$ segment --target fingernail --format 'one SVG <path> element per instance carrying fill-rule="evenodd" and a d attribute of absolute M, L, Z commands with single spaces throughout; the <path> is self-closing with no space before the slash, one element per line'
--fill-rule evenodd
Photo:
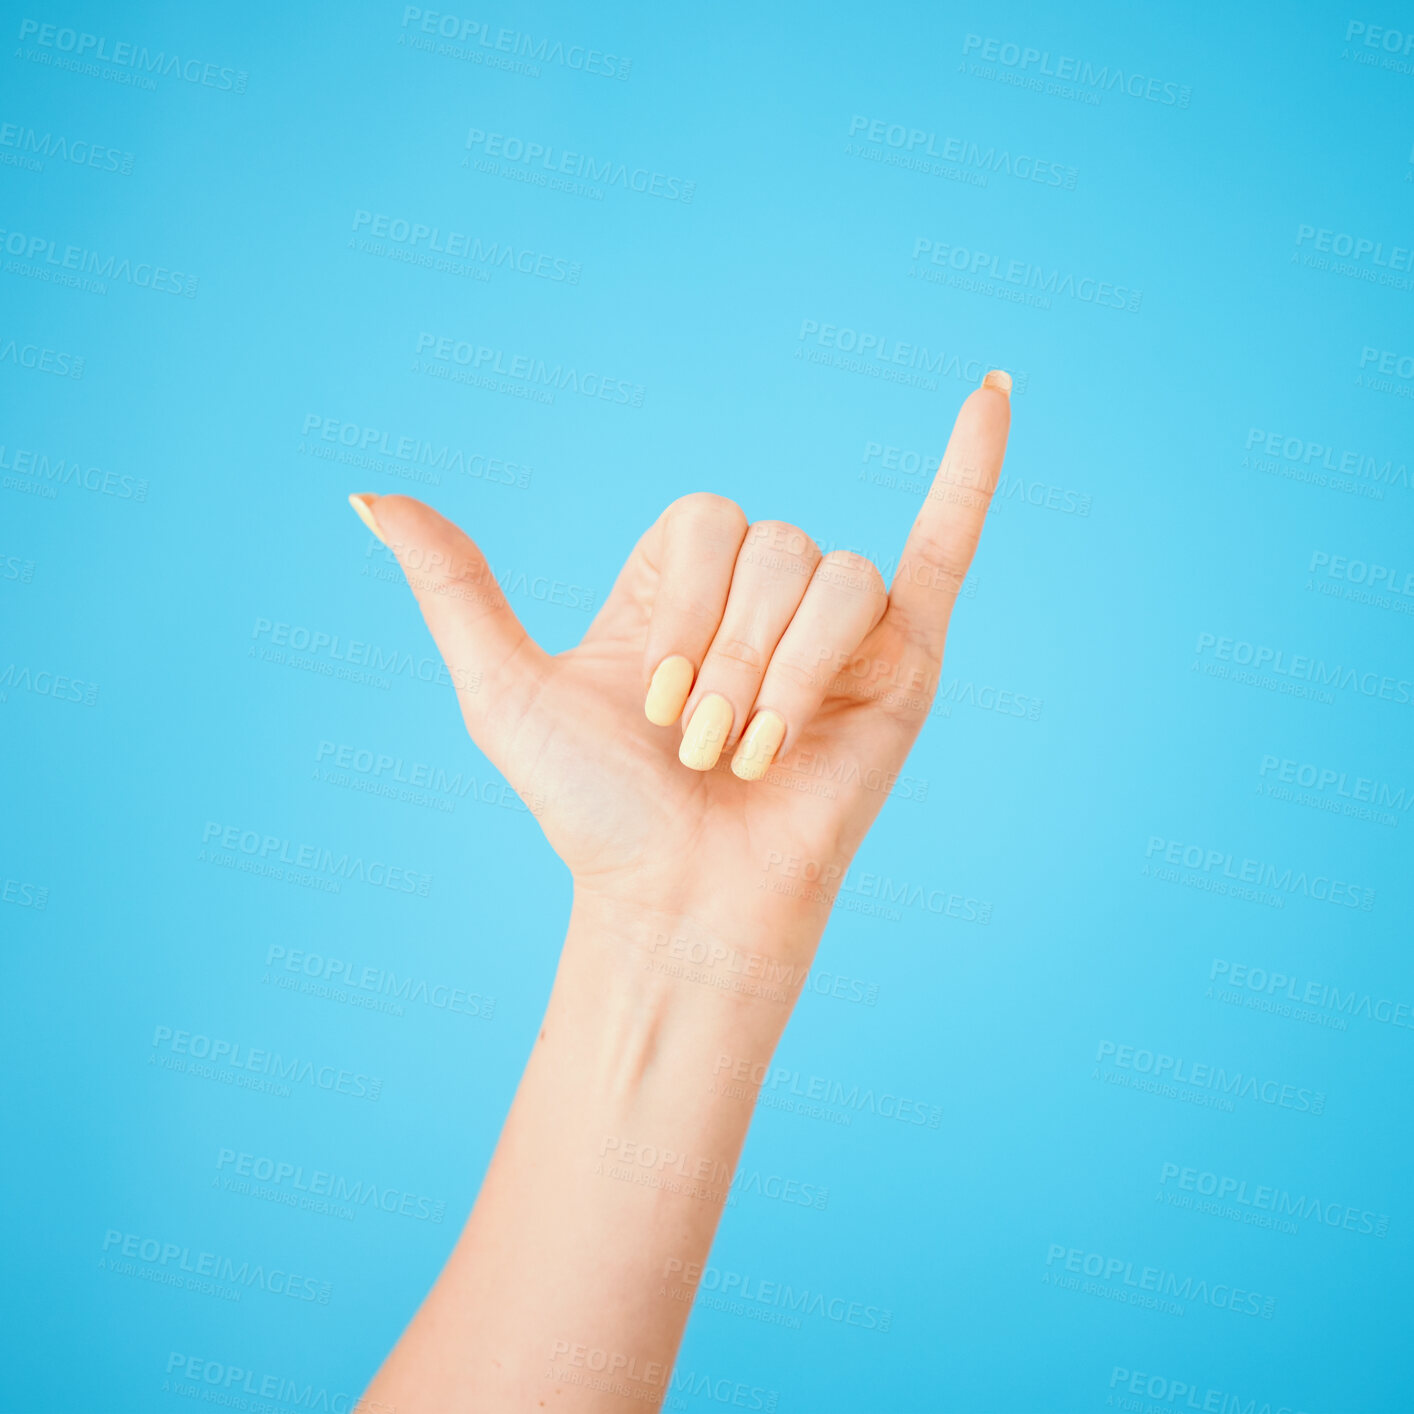
<path fill-rule="evenodd" d="M 377 496 L 372 493 L 359 493 L 349 495 L 349 503 L 371 533 L 386 545 L 386 541 L 374 517 L 371 507 Z"/>
<path fill-rule="evenodd" d="M 738 778 L 747 781 L 755 781 L 765 776 L 773 762 L 786 733 L 786 724 L 782 717 L 773 711 L 767 709 L 757 712 L 740 742 L 731 763 L 731 769 Z"/>
<path fill-rule="evenodd" d="M 982 384 L 983 387 L 996 389 L 1009 397 L 1012 386 L 1011 376 L 1005 370 L 992 370 L 986 374 Z"/>
<path fill-rule="evenodd" d="M 730 730 L 733 719 L 733 708 L 725 698 L 717 694 L 707 694 L 697 705 L 688 723 L 679 751 L 679 761 L 692 770 L 709 771 L 716 765 Z"/>
<path fill-rule="evenodd" d="M 685 656 L 673 655 L 664 659 L 653 673 L 644 704 L 645 715 L 650 722 L 659 726 L 667 726 L 676 722 L 688 697 L 695 675 L 694 665 Z"/>

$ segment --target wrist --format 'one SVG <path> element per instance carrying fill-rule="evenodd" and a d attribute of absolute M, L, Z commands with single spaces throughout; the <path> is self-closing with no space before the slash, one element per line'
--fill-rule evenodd
<path fill-rule="evenodd" d="M 553 1074 L 556 1106 L 564 1106 L 562 1136 L 567 1151 L 594 1181 L 645 1185 L 660 1193 L 720 1207 L 725 1199 L 758 1093 L 805 976 L 802 965 L 792 986 L 743 976 L 755 954 L 750 940 L 709 935 L 695 916 L 649 909 L 578 892 L 555 982 L 527 1075 Z M 677 939 L 708 950 L 695 967 L 671 959 Z"/>
<path fill-rule="evenodd" d="M 814 945 L 796 960 L 767 949 L 756 932 L 731 921 L 694 912 L 628 903 L 578 889 L 546 1017 L 546 1034 L 561 1036 L 626 1098 L 660 1088 L 664 1099 L 693 1095 L 707 1101 L 719 1076 L 746 1063 L 753 1069 L 769 1061 L 804 985 Z"/>
<path fill-rule="evenodd" d="M 783 1026 L 803 988 L 829 912 L 785 918 L 749 894 L 744 898 L 679 896 L 669 901 L 628 900 L 576 884 L 565 948 L 566 957 L 594 955 L 598 972 L 649 1008 L 670 1007 L 678 1011 L 758 1014 Z"/>

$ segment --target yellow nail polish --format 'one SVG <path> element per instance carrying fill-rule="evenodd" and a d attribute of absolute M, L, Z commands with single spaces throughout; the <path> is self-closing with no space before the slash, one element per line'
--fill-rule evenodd
<path fill-rule="evenodd" d="M 694 666 L 685 656 L 673 655 L 664 659 L 653 673 L 645 701 L 644 709 L 647 719 L 656 726 L 668 726 L 677 721 L 691 689 L 695 674 Z"/>
<path fill-rule="evenodd" d="M 982 384 L 983 387 L 996 389 L 1009 397 L 1012 387 L 1012 378 L 1005 370 L 992 370 L 986 374 Z"/>
<path fill-rule="evenodd" d="M 732 759 L 731 768 L 736 776 L 745 781 L 755 781 L 764 777 L 772 765 L 786 733 L 786 723 L 776 712 L 766 709 L 756 714 L 742 738 Z"/>
<path fill-rule="evenodd" d="M 685 766 L 698 771 L 709 771 L 716 765 L 731 728 L 734 714 L 731 704 L 719 694 L 707 694 L 697 705 L 688 723 L 679 751 L 679 759 Z"/>
<path fill-rule="evenodd" d="M 371 533 L 386 545 L 386 541 L 373 515 L 371 507 L 377 496 L 371 493 L 350 494 L 349 499 L 350 504 Z"/>

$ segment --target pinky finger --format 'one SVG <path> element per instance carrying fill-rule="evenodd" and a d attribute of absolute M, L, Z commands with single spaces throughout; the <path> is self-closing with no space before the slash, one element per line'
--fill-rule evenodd
<path fill-rule="evenodd" d="M 754 781 L 763 778 L 782 751 L 793 744 L 818 711 L 834 678 L 835 664 L 850 657 L 883 616 L 889 598 L 878 569 L 863 556 L 837 551 L 824 556 L 817 568 L 803 600 L 776 647 L 762 681 L 751 718 L 731 762 L 731 769 L 741 780 Z"/>

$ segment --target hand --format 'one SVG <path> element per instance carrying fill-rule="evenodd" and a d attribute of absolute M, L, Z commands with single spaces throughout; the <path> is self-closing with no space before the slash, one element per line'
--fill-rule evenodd
<path fill-rule="evenodd" d="M 821 553 L 806 533 L 776 520 L 751 524 L 735 502 L 705 492 L 677 499 L 642 536 L 580 645 L 554 657 L 532 641 L 501 593 L 483 553 L 461 530 L 415 499 L 398 496 L 350 498 L 362 518 L 398 557 L 456 685 L 464 719 L 473 739 L 532 809 L 583 895 L 670 916 L 752 916 L 758 936 L 790 955 L 817 940 L 845 868 L 876 814 L 927 715 L 937 685 L 951 610 L 970 565 L 1003 460 L 1010 418 L 1009 378 L 992 373 L 962 407 L 941 466 L 907 541 L 890 591 L 871 562 L 846 552 Z M 833 799 L 803 789 L 812 763 L 840 781 Z"/>

